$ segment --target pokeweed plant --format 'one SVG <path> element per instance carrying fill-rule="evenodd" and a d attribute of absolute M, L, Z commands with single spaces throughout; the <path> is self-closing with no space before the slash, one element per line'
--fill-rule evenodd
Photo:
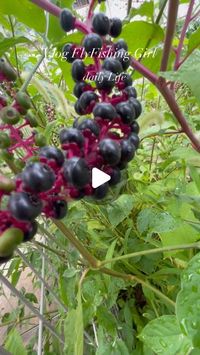
<path fill-rule="evenodd" d="M 199 253 L 191 258 L 199 248 L 199 178 L 198 174 L 200 145 L 197 133 L 199 108 L 198 65 L 200 37 L 198 29 L 185 41 L 188 28 L 198 17 L 199 9 L 194 0 L 188 1 L 187 14 L 180 33 L 180 38 L 175 37 L 180 2 L 176 0 L 163 1 L 158 4 L 146 1 L 137 9 L 130 9 L 123 25 L 118 18 L 109 19 L 102 11 L 105 6 L 103 1 L 90 1 L 86 23 L 80 20 L 76 11 L 69 8 L 69 2 L 59 0 L 56 4 L 45 0 L 34 0 L 12 6 L 10 1 L 2 1 L 2 26 L 5 36 L 2 40 L 0 49 L 2 57 L 0 65 L 1 92 L 0 105 L 1 128 L 0 231 L 0 255 L 2 264 L 11 260 L 7 275 L 12 277 L 12 284 L 16 285 L 20 276 L 19 265 L 31 265 L 32 271 L 40 268 L 40 248 L 50 254 L 50 264 L 55 272 L 47 278 L 52 288 L 58 290 L 60 299 L 55 312 L 59 318 L 57 329 L 61 336 L 59 345 L 50 327 L 45 330 L 44 354 L 119 354 L 191 354 L 199 351 L 198 332 L 198 295 Z M 20 323 L 27 322 L 29 317 L 12 312 L 3 316 L 3 325 L 9 327 L 4 347 L 16 354 L 12 344 L 14 338 L 23 353 L 33 354 L 32 345 L 25 348 L 19 333 L 13 330 L 13 326 L 20 318 Z M 91 171 L 94 166 L 111 175 L 110 183 L 94 189 L 91 180 Z M 32 240 L 36 233 L 43 234 L 49 238 L 46 244 Z M 131 55 L 138 44 L 145 47 L 139 59 Z M 57 48 L 62 55 L 48 62 L 51 48 Z M 34 65 L 27 77 L 23 72 L 23 60 L 26 56 L 27 69 L 32 61 Z M 149 59 L 145 55 L 147 48 L 158 48 L 156 56 Z M 168 11 L 166 28 L 160 28 L 163 13 L 168 4 Z M 141 142 L 139 147 L 139 126 L 137 120 L 142 111 L 140 101 L 144 102 L 144 113 L 139 120 L 141 128 L 140 134 Z M 25 257 L 18 248 L 21 242 L 32 242 L 20 250 L 30 251 Z M 40 57 L 38 61 L 27 53 L 31 46 Z M 37 298 L 25 292 L 25 298 L 34 303 L 38 302 Z M 134 15 L 145 16 L 149 21 L 134 21 Z M 182 83 L 188 88 L 187 98 L 182 96 Z M 137 84 L 137 90 L 132 86 L 134 78 L 142 77 Z M 34 30 L 25 38 L 25 26 Z M 28 46 L 20 53 L 20 43 L 24 43 Z M 47 302 L 52 304 L 52 295 L 46 294 Z M 93 13 L 98 3 L 102 10 Z M 7 37 L 11 28 L 12 38 Z M 37 335 L 30 342 L 35 344 Z M 133 44 L 132 32 L 136 37 Z M 114 40 L 121 35 L 125 38 Z"/>

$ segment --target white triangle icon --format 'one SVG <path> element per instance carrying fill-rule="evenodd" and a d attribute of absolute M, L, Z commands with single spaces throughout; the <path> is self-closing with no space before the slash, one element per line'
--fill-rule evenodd
<path fill-rule="evenodd" d="M 110 180 L 111 180 L 111 176 L 105 173 L 97 168 L 93 168 L 92 171 L 92 186 L 93 188 L 97 188 Z"/>

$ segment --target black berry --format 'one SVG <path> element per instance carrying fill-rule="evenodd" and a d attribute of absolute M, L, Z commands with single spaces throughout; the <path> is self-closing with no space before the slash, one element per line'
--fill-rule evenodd
<path fill-rule="evenodd" d="M 95 189 L 93 196 L 95 199 L 100 200 L 106 197 L 107 194 L 109 189 L 109 184 L 107 183 L 104 184 Z"/>
<path fill-rule="evenodd" d="M 84 81 L 80 81 L 82 82 L 77 82 L 75 86 L 74 85 L 74 89 L 73 91 L 74 95 L 78 98 L 80 98 L 80 97 L 87 87 L 89 85 Z"/>
<path fill-rule="evenodd" d="M 117 37 L 121 34 L 122 28 L 122 21 L 118 18 L 113 18 L 111 21 L 110 31 L 110 35 L 115 38 L 116 37 Z"/>
<path fill-rule="evenodd" d="M 139 125 L 137 121 L 133 121 L 133 122 L 130 127 L 131 128 L 131 132 L 138 134 L 140 130 L 140 129 Z"/>
<path fill-rule="evenodd" d="M 30 163 L 24 170 L 22 174 L 22 180 L 24 184 L 25 187 L 31 189 L 31 191 L 36 192 L 43 192 L 47 191 L 51 189 L 55 181 L 55 175 L 53 171 L 47 164 L 43 164 L 38 162 L 34 163 Z"/>
<path fill-rule="evenodd" d="M 52 217 L 59 220 L 62 219 L 67 215 L 68 207 L 67 202 L 63 200 L 56 200 L 55 202 L 54 200 L 53 207 L 53 214 L 55 215 Z"/>
<path fill-rule="evenodd" d="M 82 134 L 79 129 L 73 128 L 67 128 L 69 129 L 64 129 L 60 132 L 59 136 L 61 144 L 71 143 L 75 143 L 80 147 L 82 147 L 84 143 L 84 138 Z"/>
<path fill-rule="evenodd" d="M 32 221 L 41 213 L 42 209 L 42 204 L 41 200 L 37 197 L 25 192 L 18 192 L 13 194 L 12 194 L 9 200 L 9 209 L 13 217 L 14 217 L 19 220 L 26 221 Z"/>
<path fill-rule="evenodd" d="M 101 37 L 99 35 L 92 33 L 90 34 L 89 34 L 84 38 L 83 45 L 87 53 L 93 54 L 98 53 L 98 52 L 101 48 L 103 43 Z"/>
<path fill-rule="evenodd" d="M 44 157 L 48 159 L 53 160 L 57 163 L 58 166 L 62 166 L 64 162 L 64 156 L 61 150 L 53 146 L 46 146 L 42 148 L 41 148 L 39 152 L 39 156 L 42 157 Z"/>
<path fill-rule="evenodd" d="M 115 74 L 120 74 L 123 70 L 122 66 L 119 60 L 115 58 L 106 58 L 103 63 L 102 68 L 102 69 L 107 70 Z"/>
<path fill-rule="evenodd" d="M 95 135 L 98 136 L 100 131 L 100 129 L 98 125 L 94 120 L 89 119 L 85 119 L 81 121 L 77 126 L 78 129 L 82 131 L 89 130 Z"/>
<path fill-rule="evenodd" d="M 117 112 L 120 116 L 125 124 L 129 124 L 132 123 L 135 118 L 135 111 L 132 105 L 127 102 L 124 102 L 117 104 L 116 107 Z"/>
<path fill-rule="evenodd" d="M 74 158 L 67 160 L 64 164 L 63 169 L 63 173 L 64 177 L 68 183 L 79 189 L 80 189 L 86 186 L 90 181 L 90 172 L 88 167 L 84 159 L 76 157 L 72 157 Z"/>
<path fill-rule="evenodd" d="M 121 179 L 121 173 L 120 169 L 116 167 L 115 169 L 114 167 L 110 175 L 111 176 L 111 180 L 109 182 L 110 185 L 113 186 L 119 183 Z"/>
<path fill-rule="evenodd" d="M 108 138 L 103 140 L 102 140 L 99 145 L 100 154 L 101 154 L 105 161 L 107 163 L 111 165 L 117 165 L 119 162 L 121 158 L 121 149 L 119 144 L 113 140 Z"/>
<path fill-rule="evenodd" d="M 127 140 L 122 140 L 121 145 L 121 161 L 124 162 L 128 162 L 132 160 L 135 154 L 135 150 L 136 150 L 135 146 L 132 144 L 130 139 L 125 139 Z"/>
<path fill-rule="evenodd" d="M 63 30 L 67 32 L 68 32 L 74 29 L 75 27 L 75 16 L 74 18 L 70 10 L 66 9 L 63 9 L 60 15 L 60 24 Z"/>
<path fill-rule="evenodd" d="M 127 86 L 124 90 L 124 91 L 128 96 L 129 98 L 134 97 L 132 98 L 137 98 L 137 92 L 135 88 L 131 86 Z"/>
<path fill-rule="evenodd" d="M 127 70 L 129 68 L 130 64 L 130 56 L 129 56 L 127 51 L 122 48 L 123 49 L 119 49 L 117 52 L 117 56 L 116 56 L 120 62 L 123 68 L 123 70 Z"/>
<path fill-rule="evenodd" d="M 62 50 L 63 54 L 63 56 L 66 60 L 67 62 L 72 63 L 74 62 L 76 58 L 74 56 L 74 45 L 73 45 L 69 43 L 65 45 L 64 46 Z"/>
<path fill-rule="evenodd" d="M 142 108 L 141 104 L 138 100 L 133 97 L 132 96 L 129 100 L 129 105 L 130 103 L 133 107 L 135 111 L 135 119 L 136 119 L 140 116 L 142 112 Z"/>
<path fill-rule="evenodd" d="M 107 35 L 109 31 L 110 26 L 110 22 L 108 17 L 103 13 L 99 13 L 93 16 L 92 24 L 94 31 L 95 32 L 100 35 L 103 36 Z"/>
<path fill-rule="evenodd" d="M 136 149 L 138 149 L 140 141 L 138 135 L 135 133 L 131 133 L 128 138 L 129 141 L 134 145 Z"/>
<path fill-rule="evenodd" d="M 79 59 L 77 59 L 73 62 L 72 67 L 72 76 L 75 82 L 76 81 L 80 81 L 84 78 L 85 74 L 85 66 L 83 61 Z"/>
<path fill-rule="evenodd" d="M 85 112 L 88 107 L 92 102 L 96 102 L 98 100 L 98 96 L 92 91 L 85 91 L 87 92 L 83 92 L 79 99 L 80 108 Z"/>
<path fill-rule="evenodd" d="M 115 85 L 116 75 L 113 73 L 109 71 L 103 71 L 98 73 L 96 81 L 96 86 L 98 90 L 108 90 L 108 91 L 112 89 Z"/>
<path fill-rule="evenodd" d="M 95 107 L 93 111 L 93 113 L 95 117 L 99 117 L 105 119 L 111 120 L 115 118 L 117 115 L 117 113 L 114 107 L 114 106 L 109 103 L 98 103 Z"/>
<path fill-rule="evenodd" d="M 120 50 L 121 49 L 125 49 L 123 50 L 128 51 L 128 46 L 127 44 L 123 39 L 119 39 L 114 45 L 116 51 Z"/>

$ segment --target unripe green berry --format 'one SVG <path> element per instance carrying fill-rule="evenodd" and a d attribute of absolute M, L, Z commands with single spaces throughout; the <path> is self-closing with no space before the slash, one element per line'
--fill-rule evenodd
<path fill-rule="evenodd" d="M 10 138 L 8 134 L 4 132 L 0 132 L 0 149 L 4 149 L 9 147 L 11 143 L 11 142 Z"/>
<path fill-rule="evenodd" d="M 15 108 L 11 106 L 8 106 L 1 109 L 0 113 L 0 117 L 5 124 L 9 124 L 14 125 L 19 122 L 20 118 L 19 113 Z"/>

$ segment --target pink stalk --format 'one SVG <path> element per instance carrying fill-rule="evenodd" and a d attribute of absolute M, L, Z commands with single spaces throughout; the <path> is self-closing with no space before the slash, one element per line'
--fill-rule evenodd
<path fill-rule="evenodd" d="M 176 58 L 174 66 L 174 70 L 176 70 L 178 69 L 180 65 L 180 61 L 181 55 L 182 50 L 185 37 L 189 24 L 191 20 L 192 13 L 195 1 L 196 0 L 191 0 L 189 5 L 186 17 L 182 30 L 179 43 L 177 50 Z"/>
<path fill-rule="evenodd" d="M 57 17 L 59 17 L 61 13 L 62 9 L 57 6 L 46 0 L 32 0 L 30 1 L 37 5 L 44 10 Z"/>

